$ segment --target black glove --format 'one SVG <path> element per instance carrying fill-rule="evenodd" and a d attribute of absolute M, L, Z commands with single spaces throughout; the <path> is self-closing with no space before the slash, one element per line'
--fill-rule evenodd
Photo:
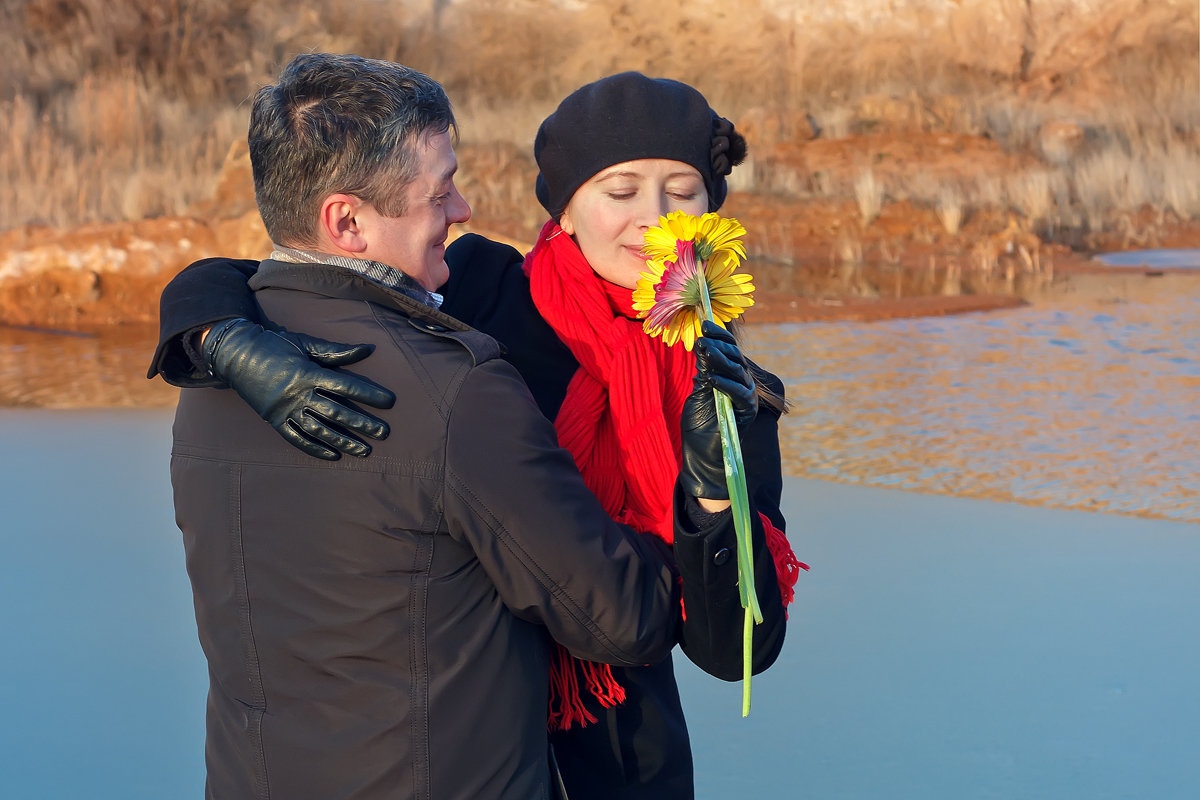
<path fill-rule="evenodd" d="M 349 400 L 381 408 L 392 408 L 396 395 L 372 381 L 349 373 L 324 368 L 359 362 L 374 350 L 373 344 L 348 345 L 285 331 L 273 331 L 243 319 L 233 319 L 215 326 L 204 339 L 202 350 L 212 375 L 236 390 L 239 396 L 291 444 L 309 455 L 328 460 L 340 459 L 342 453 L 363 457 L 369 454 L 372 448 L 353 434 L 383 440 L 389 433 L 388 424 L 345 403 Z"/>
<path fill-rule="evenodd" d="M 698 369 L 693 382 L 693 390 L 684 403 L 682 417 L 682 452 L 683 460 L 680 477 L 682 488 L 694 497 L 718 500 L 729 499 L 713 388 L 719 389 L 730 397 L 736 421 L 739 427 L 750 423 L 757 416 L 758 402 L 755 382 L 731 334 L 714 323 L 703 321 L 702 335 L 693 345 Z"/>

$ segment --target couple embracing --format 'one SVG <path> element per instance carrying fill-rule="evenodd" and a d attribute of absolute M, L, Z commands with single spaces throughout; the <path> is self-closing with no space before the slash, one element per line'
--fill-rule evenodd
<path fill-rule="evenodd" d="M 444 245 L 451 225 L 467 221 L 471 208 L 455 187 L 454 116 L 438 83 L 401 65 L 342 55 L 297 56 L 253 101 L 249 137 L 257 203 L 275 250 L 262 263 L 209 258 L 180 273 L 162 295 L 161 340 L 150 371 L 182 387 L 170 469 L 201 641 L 209 666 L 206 754 L 209 798 L 692 798 L 692 753 L 669 654 L 675 645 L 704 671 L 726 680 L 740 679 L 742 622 L 733 530 L 712 389 L 718 386 L 732 398 L 746 460 L 756 581 L 764 618 L 752 637 L 755 672 L 771 666 L 781 649 L 798 564 L 783 534 L 778 419 L 784 408 L 782 383 L 744 357 L 733 335 L 709 325 L 692 352 L 647 336 L 631 307 L 643 233 L 672 209 L 699 215 L 722 206 L 728 173 L 746 155 L 745 139 L 689 85 L 624 72 L 579 88 L 544 121 L 535 140 L 538 198 L 550 216 L 530 254 L 470 234 Z"/>

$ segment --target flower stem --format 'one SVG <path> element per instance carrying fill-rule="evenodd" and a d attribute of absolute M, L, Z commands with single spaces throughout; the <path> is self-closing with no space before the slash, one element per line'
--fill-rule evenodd
<path fill-rule="evenodd" d="M 744 671 L 742 713 L 743 718 L 747 717 L 750 711 L 751 699 L 751 689 L 752 637 L 753 627 L 755 623 L 751 609 L 745 608 L 744 615 L 743 658 Z"/>
<path fill-rule="evenodd" d="M 754 581 L 754 558 L 752 549 L 748 494 L 739 437 L 730 398 L 720 390 L 714 389 L 715 403 L 722 444 L 722 450 L 736 536 L 739 596 L 745 612 L 743 643 L 743 718 L 749 714 L 752 665 L 752 637 L 754 624 L 763 622 Z M 704 315 L 710 321 L 715 322 L 703 267 L 699 271 L 699 292 Z"/>
<path fill-rule="evenodd" d="M 739 437 L 730 398 L 719 390 L 714 390 L 727 483 L 730 497 L 737 541 L 739 573 L 742 606 L 752 612 L 756 622 L 762 622 L 762 617 L 754 585 L 753 555 L 751 539 L 747 489 Z"/>

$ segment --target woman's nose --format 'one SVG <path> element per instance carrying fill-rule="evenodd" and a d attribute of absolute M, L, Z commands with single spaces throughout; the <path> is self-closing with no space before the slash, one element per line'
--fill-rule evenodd
<path fill-rule="evenodd" d="M 667 214 L 671 211 L 670 198 L 664 193 L 655 196 L 651 196 L 639 207 L 638 225 L 644 229 L 658 225 L 660 217 Z"/>

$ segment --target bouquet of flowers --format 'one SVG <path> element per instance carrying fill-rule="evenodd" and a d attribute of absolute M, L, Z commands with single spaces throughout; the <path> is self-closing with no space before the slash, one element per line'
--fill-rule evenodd
<path fill-rule="evenodd" d="M 633 293 L 634 308 L 644 320 L 643 328 L 648 335 L 661 337 L 668 346 L 680 341 L 690 352 L 705 319 L 724 325 L 753 305 L 752 276 L 737 271 L 747 254 L 741 238 L 747 232 L 737 220 L 721 218 L 713 212 L 698 217 L 677 211 L 660 218 L 658 226 L 647 230 L 643 251 L 650 257 Z M 730 397 L 714 389 L 726 476 L 736 533 L 739 595 L 745 612 L 743 644 L 743 717 L 749 714 L 753 625 L 763 621 L 755 590 L 748 496 L 740 444 Z"/>

